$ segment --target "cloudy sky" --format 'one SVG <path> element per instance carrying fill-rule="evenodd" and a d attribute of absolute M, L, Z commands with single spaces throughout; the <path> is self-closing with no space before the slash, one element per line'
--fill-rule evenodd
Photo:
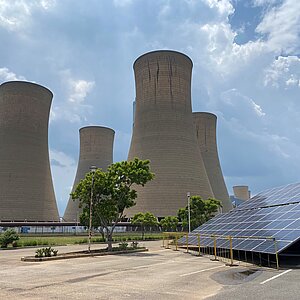
<path fill-rule="evenodd" d="M 219 154 L 226 183 L 230 193 L 232 185 L 247 184 L 253 193 L 274 186 L 300 181 L 300 0 L 294 0 L 80 0 L 0 0 L 0 83 L 11 80 L 29 80 L 48 87 L 54 94 L 50 119 L 49 140 L 52 171 L 57 201 L 62 216 L 76 172 L 79 146 L 78 129 L 83 126 L 94 124 L 111 127 L 116 131 L 114 155 L 114 161 L 126 160 L 130 142 L 132 123 L 132 102 L 135 96 L 132 64 L 137 57 L 146 52 L 159 49 L 170 49 L 180 51 L 190 56 L 194 63 L 192 87 L 193 110 L 214 112 L 218 117 L 218 136 Z"/>

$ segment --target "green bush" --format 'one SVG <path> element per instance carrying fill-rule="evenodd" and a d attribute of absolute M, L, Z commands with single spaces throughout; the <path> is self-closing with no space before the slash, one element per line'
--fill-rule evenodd
<path fill-rule="evenodd" d="M 50 247 L 45 247 L 47 248 L 41 248 L 36 250 L 35 258 L 36 257 L 46 257 L 57 256 L 58 250 L 56 250 Z"/>
<path fill-rule="evenodd" d="M 26 241 L 26 240 L 22 242 L 22 246 L 37 246 L 38 244 L 36 240 L 30 240 Z"/>
<path fill-rule="evenodd" d="M 126 242 L 122 242 L 120 243 L 119 244 L 119 250 L 126 250 L 128 247 L 128 243 Z"/>
<path fill-rule="evenodd" d="M 6 230 L 0 239 L 0 246 L 3 248 L 7 248 L 8 245 L 13 243 L 15 241 L 19 240 L 19 236 L 15 230 L 13 229 L 9 229 L 7 230 Z"/>

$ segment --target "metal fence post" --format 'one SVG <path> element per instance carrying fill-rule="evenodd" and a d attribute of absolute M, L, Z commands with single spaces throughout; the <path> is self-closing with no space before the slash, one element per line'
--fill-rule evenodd
<path fill-rule="evenodd" d="M 189 236 L 187 232 L 186 234 L 186 242 L 187 252 L 189 252 L 189 243 L 188 238 Z"/>
<path fill-rule="evenodd" d="M 232 266 L 233 264 L 233 256 L 232 241 L 232 236 L 229 236 L 230 248 L 230 262 Z"/>
<path fill-rule="evenodd" d="M 215 244 L 217 244 L 216 240 L 216 236 L 213 235 L 211 236 L 214 240 L 214 259 L 210 259 L 213 261 L 218 261 L 217 256 L 217 245 Z"/>
<path fill-rule="evenodd" d="M 198 241 L 198 245 L 199 257 L 201 255 L 201 251 L 200 242 L 200 234 L 197 235 Z"/>
<path fill-rule="evenodd" d="M 275 250 L 274 248 L 275 252 L 276 262 L 276 267 L 278 271 L 279 269 L 279 258 L 278 253 L 277 242 L 275 238 L 273 238 L 274 242 L 274 246 Z"/>

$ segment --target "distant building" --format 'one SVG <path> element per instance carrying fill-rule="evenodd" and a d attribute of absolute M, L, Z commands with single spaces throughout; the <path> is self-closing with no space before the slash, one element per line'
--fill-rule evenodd
<path fill-rule="evenodd" d="M 233 207 L 229 197 L 222 172 L 218 154 L 216 136 L 216 132 L 217 116 L 211 113 L 205 112 L 193 112 L 193 118 L 196 129 L 196 133 L 198 144 L 205 167 L 210 184 L 215 198 L 222 202 L 222 212 L 226 212 L 230 211 Z"/>
<path fill-rule="evenodd" d="M 244 185 L 239 185 L 237 186 L 233 186 L 234 197 L 239 199 L 247 201 L 248 200 L 251 198 L 251 192 L 249 190 L 248 186 Z"/>
<path fill-rule="evenodd" d="M 88 126 L 82 128 L 79 130 L 80 138 L 80 150 L 78 166 L 76 175 L 72 191 L 75 191 L 76 187 L 80 180 L 84 179 L 86 174 L 90 171 L 90 166 L 95 166 L 102 169 L 102 170 L 106 171 L 107 167 L 112 164 L 113 160 L 113 148 L 114 136 L 115 132 L 111 129 L 106 127 L 98 126 Z M 83 208 L 79 208 L 79 201 L 74 201 L 70 196 L 64 215 L 63 220 L 71 222 L 79 222 L 79 218 Z"/>
<path fill-rule="evenodd" d="M 232 209 L 224 182 L 217 155 L 215 142 L 213 133 L 209 142 L 209 149 L 207 167 L 213 166 L 214 170 L 209 174 L 217 174 L 217 178 L 210 181 L 202 153 L 199 144 L 202 138 L 197 139 L 191 104 L 191 87 L 192 61 L 188 56 L 175 51 L 161 50 L 144 54 L 135 61 L 134 68 L 136 92 L 134 123 L 131 143 L 128 157 L 129 161 L 135 157 L 150 160 L 152 170 L 155 174 L 155 179 L 144 186 L 137 186 L 136 189 L 138 193 L 137 204 L 125 213 L 130 217 L 136 213 L 149 211 L 159 217 L 177 214 L 178 209 L 187 206 L 187 191 L 192 195 L 199 195 L 205 199 L 218 196 L 224 202 L 224 211 Z M 198 132 L 205 134 L 200 128 Z M 214 162 L 210 160 L 218 159 Z"/>
<path fill-rule="evenodd" d="M 0 85 L 0 221 L 59 221 L 58 211 L 53 186 L 49 160 L 48 139 L 48 125 L 50 108 L 53 95 L 50 90 L 37 84 L 21 81 L 5 82 Z"/>

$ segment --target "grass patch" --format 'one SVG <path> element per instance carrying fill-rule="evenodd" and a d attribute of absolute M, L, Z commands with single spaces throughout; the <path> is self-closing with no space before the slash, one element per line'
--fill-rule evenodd
<path fill-rule="evenodd" d="M 56 246 L 72 244 L 84 244 L 88 243 L 88 236 L 73 236 L 75 235 L 69 236 L 36 236 L 30 235 L 32 236 L 21 235 L 19 240 L 16 243 L 16 247 L 52 246 Z M 132 233 L 116 233 L 113 237 L 113 242 L 121 242 L 134 241 L 141 240 L 141 234 L 136 232 Z M 155 240 L 164 238 L 162 234 L 152 233 L 146 233 L 144 239 L 145 240 Z M 92 243 L 101 243 L 105 242 L 101 236 L 92 236 Z"/>

